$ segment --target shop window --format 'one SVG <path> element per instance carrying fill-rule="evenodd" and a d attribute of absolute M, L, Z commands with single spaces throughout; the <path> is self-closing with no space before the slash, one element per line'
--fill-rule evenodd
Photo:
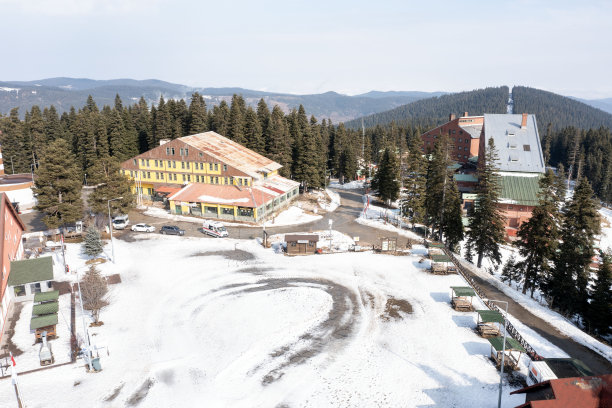
<path fill-rule="evenodd" d="M 227 215 L 233 215 L 234 213 L 234 212 L 233 208 L 222 208 L 222 214 Z"/>
<path fill-rule="evenodd" d="M 248 217 L 252 217 L 253 215 L 253 209 L 251 208 L 239 208 L 239 215 L 241 216 Z"/>
<path fill-rule="evenodd" d="M 211 214 L 218 214 L 217 207 L 206 206 L 205 208 L 205 212 Z"/>

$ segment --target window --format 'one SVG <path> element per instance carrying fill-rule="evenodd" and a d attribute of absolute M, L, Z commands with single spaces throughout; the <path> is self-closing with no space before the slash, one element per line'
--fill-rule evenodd
<path fill-rule="evenodd" d="M 143 159 L 139 160 L 141 161 L 141 165 L 144 166 L 145 164 L 145 160 Z"/>
<path fill-rule="evenodd" d="M 183 155 L 183 148 L 180 148 L 179 151 L 179 153 L 182 157 Z"/>
<path fill-rule="evenodd" d="M 526 151 L 530 151 L 530 145 L 523 145 L 523 150 Z"/>
<path fill-rule="evenodd" d="M 174 165 L 171 167 L 176 168 L 176 161 L 172 161 L 172 165 Z"/>
<path fill-rule="evenodd" d="M 27 295 L 26 294 L 25 286 L 24 285 L 14 286 L 14 293 L 16 297 Z"/>
<path fill-rule="evenodd" d="M 461 129 L 459 132 L 460 135 L 464 133 L 463 132 Z"/>
<path fill-rule="evenodd" d="M 224 164 L 223 166 L 223 170 L 224 172 L 227 171 L 227 165 Z"/>
<path fill-rule="evenodd" d="M 38 283 L 34 283 L 30 284 L 31 293 L 40 293 L 41 291 L 41 285 L 39 281 Z"/>
<path fill-rule="evenodd" d="M 234 212 L 233 208 L 224 208 L 226 207 L 222 208 L 222 214 L 229 215 L 233 215 L 234 213 Z"/>
<path fill-rule="evenodd" d="M 211 214 L 216 214 L 218 213 L 217 208 L 218 207 L 205 206 L 205 212 Z"/>
<path fill-rule="evenodd" d="M 297 242 L 293 241 L 291 243 L 291 247 L 296 247 L 297 246 Z"/>
<path fill-rule="evenodd" d="M 137 159 L 133 159 L 133 163 L 136 167 L 138 163 L 137 164 Z"/>
<path fill-rule="evenodd" d="M 199 156 L 202 157 L 203 157 L 203 153 L 201 152 L 199 152 Z"/>
<path fill-rule="evenodd" d="M 215 177 L 215 181 L 214 184 L 219 184 L 219 177 Z"/>
<path fill-rule="evenodd" d="M 214 166 L 214 170 L 217 171 L 218 171 L 219 167 L 218 169 L 218 163 L 215 163 Z"/>
<path fill-rule="evenodd" d="M 134 171 L 130 171 L 130 177 L 134 178 L 132 177 L 134 177 L 133 172 Z"/>
<path fill-rule="evenodd" d="M 225 177 L 224 180 L 224 184 L 227 185 L 228 185 L 228 177 Z"/>
<path fill-rule="evenodd" d="M 183 183 L 185 180 L 185 176 L 183 173 L 181 176 Z"/>
<path fill-rule="evenodd" d="M 461 158 L 461 155 L 459 154 L 456 156 L 459 158 Z"/>
<path fill-rule="evenodd" d="M 166 154 L 169 155 L 170 155 L 170 149 L 168 146 L 166 149 Z"/>
<path fill-rule="evenodd" d="M 150 159 L 146 159 L 146 166 L 149 167 L 150 167 L 149 160 Z"/>
<path fill-rule="evenodd" d="M 184 151 L 184 155 L 187 156 L 188 156 L 188 148 L 185 148 Z"/>
<path fill-rule="evenodd" d="M 190 182 L 190 175 L 187 175 L 187 181 Z"/>
<path fill-rule="evenodd" d="M 238 212 L 240 216 L 248 217 L 252 217 L 253 215 L 253 209 L 251 208 L 247 208 L 239 207 Z"/>
<path fill-rule="evenodd" d="M 185 169 L 185 162 L 181 161 L 181 168 L 184 169 Z"/>
<path fill-rule="evenodd" d="M 461 137 L 460 139 L 459 137 L 458 142 L 461 143 L 462 141 Z"/>
<path fill-rule="evenodd" d="M 209 170 L 212 171 L 213 169 L 213 164 L 211 163 L 209 163 Z"/>
<path fill-rule="evenodd" d="M 159 166 L 158 165 L 158 160 L 155 160 L 154 163 L 155 167 Z"/>
<path fill-rule="evenodd" d="M 177 181 L 177 174 L 174 174 L 173 176 L 173 180 L 176 181 Z"/>
<path fill-rule="evenodd" d="M 229 184 L 233 185 L 234 183 L 234 179 L 235 178 L 231 177 L 229 179 Z"/>
<path fill-rule="evenodd" d="M 240 178 L 238 180 L 238 185 L 242 186 L 243 184 L 243 180 L 244 179 Z"/>
<path fill-rule="evenodd" d="M 175 150 L 172 146 L 171 150 L 171 154 L 174 155 L 175 154 Z"/>
<path fill-rule="evenodd" d="M 171 162 L 172 161 L 168 160 L 168 165 L 169 169 L 171 166 Z"/>

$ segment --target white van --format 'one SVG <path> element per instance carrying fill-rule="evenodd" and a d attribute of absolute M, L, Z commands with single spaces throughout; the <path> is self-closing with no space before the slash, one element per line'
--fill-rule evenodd
<path fill-rule="evenodd" d="M 204 221 L 202 227 L 202 232 L 211 236 L 221 238 L 228 237 L 228 233 L 225 226 L 221 222 L 215 221 Z"/>
<path fill-rule="evenodd" d="M 121 215 L 114 217 L 112 221 L 113 227 L 114 229 L 121 230 L 125 229 L 129 224 L 129 219 L 128 215 Z"/>

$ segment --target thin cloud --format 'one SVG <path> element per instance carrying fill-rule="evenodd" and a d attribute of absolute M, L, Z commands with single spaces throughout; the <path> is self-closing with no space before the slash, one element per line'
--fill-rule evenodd
<path fill-rule="evenodd" d="M 0 10 L 9 9 L 16 12 L 26 13 L 29 15 L 74 16 L 109 15 L 121 15 L 133 13 L 145 9 L 149 10 L 157 8 L 162 0 L 0 0 Z"/>

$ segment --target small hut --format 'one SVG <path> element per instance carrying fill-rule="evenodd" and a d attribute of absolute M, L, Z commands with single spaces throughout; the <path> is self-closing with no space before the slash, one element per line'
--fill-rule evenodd
<path fill-rule="evenodd" d="M 54 337 L 57 335 L 56 330 L 56 326 L 58 323 L 58 317 L 57 313 L 38 316 L 33 316 L 31 320 L 30 329 L 34 331 L 35 335 L 36 341 L 42 340 L 42 334 L 46 331 L 48 337 Z"/>
<path fill-rule="evenodd" d="M 477 322 L 477 330 L 482 337 L 496 337 L 500 335 L 502 325 L 504 324 L 504 317 L 500 312 L 492 310 L 484 309 L 486 310 L 477 310 L 478 315 Z"/>
<path fill-rule="evenodd" d="M 429 256 L 431 260 L 431 267 L 430 269 L 433 274 L 444 274 L 444 275 L 448 274 L 449 269 L 454 265 L 451 258 L 445 254 L 430 254 Z"/>
<path fill-rule="evenodd" d="M 521 354 L 526 351 L 518 341 L 511 337 L 506 337 L 505 348 L 503 346 L 503 337 L 494 337 L 487 339 L 491 345 L 491 358 L 495 363 L 498 368 L 501 367 L 502 361 L 502 355 L 504 355 L 504 368 L 508 368 L 512 370 L 518 369 Z"/>
<path fill-rule="evenodd" d="M 429 255 L 440 255 L 444 254 L 444 250 L 445 246 L 443 243 L 437 242 L 427 242 L 426 246 L 427 246 Z"/>
<path fill-rule="evenodd" d="M 451 289 L 451 304 L 454 309 L 458 311 L 470 312 L 474 310 L 472 302 L 475 295 L 474 290 L 470 287 L 457 286 L 453 286 Z"/>
<path fill-rule="evenodd" d="M 316 251 L 317 243 L 319 240 L 319 235 L 315 234 L 285 234 L 285 240 L 287 244 L 287 255 L 305 255 L 314 254 Z"/>
<path fill-rule="evenodd" d="M 30 329 L 34 331 L 36 341 L 42 340 L 43 332 L 47 331 L 47 337 L 52 338 L 56 337 L 56 326 L 58 322 L 58 315 L 59 305 L 58 301 L 59 297 L 59 291 L 54 291 L 36 293 L 34 297 L 34 304 L 32 310 L 32 316 Z"/>

